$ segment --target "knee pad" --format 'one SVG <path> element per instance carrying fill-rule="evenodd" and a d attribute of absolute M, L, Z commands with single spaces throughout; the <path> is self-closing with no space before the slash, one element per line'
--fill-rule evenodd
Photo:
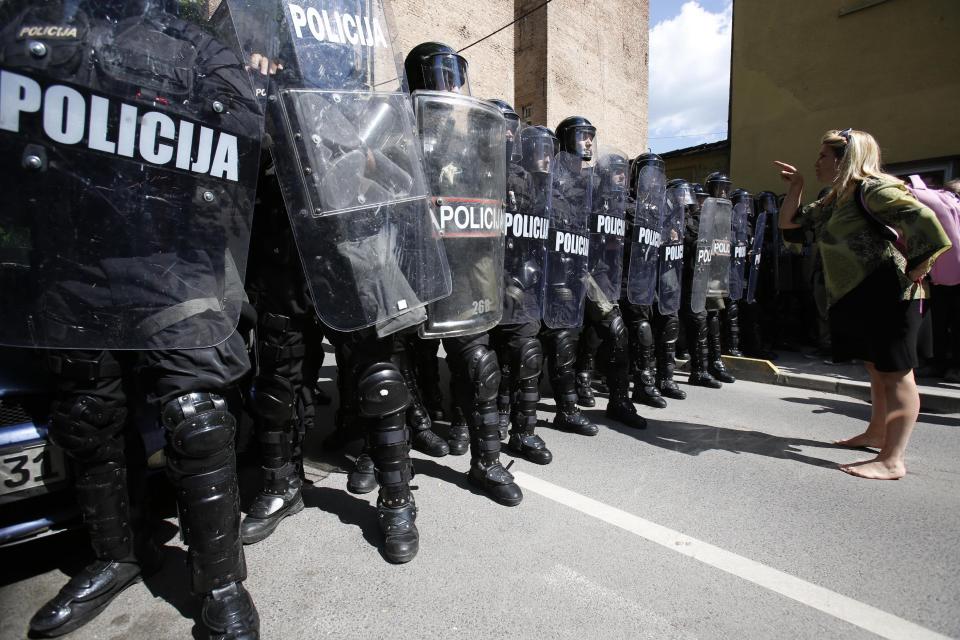
<path fill-rule="evenodd" d="M 707 329 L 709 335 L 719 335 L 720 331 L 720 319 L 718 313 L 709 313 L 707 317 Z"/>
<path fill-rule="evenodd" d="M 468 377 L 474 388 L 474 398 L 481 402 L 489 402 L 496 399 L 501 379 L 501 374 L 496 352 L 485 346 L 479 345 L 470 349 L 463 355 L 463 359 L 466 364 Z"/>
<path fill-rule="evenodd" d="M 611 313 L 608 323 L 608 335 L 614 349 L 619 350 L 625 350 L 628 343 L 627 326 L 619 310 L 615 308 Z M 641 321 L 641 333 L 642 331 L 642 325 L 645 324 L 649 327 L 649 322 Z"/>
<path fill-rule="evenodd" d="M 202 460 L 213 458 L 219 459 L 203 466 L 197 471 L 220 467 L 233 453 L 236 424 L 234 417 L 228 410 L 226 400 L 220 395 L 204 392 L 196 392 L 181 396 L 167 402 L 161 410 L 161 418 L 166 431 L 168 445 L 173 455 L 169 456 L 175 464 L 177 458 Z"/>
<path fill-rule="evenodd" d="M 51 415 L 50 439 L 71 457 L 80 460 L 112 460 L 122 456 L 123 446 L 118 436 L 124 429 L 127 413 L 123 406 L 112 406 L 103 400 L 87 395 L 82 395 L 64 402 L 57 402 Z"/>
<path fill-rule="evenodd" d="M 287 425 L 295 418 L 295 396 L 293 386 L 290 381 L 277 375 L 257 377 L 251 394 L 254 413 L 269 427 L 277 428 Z"/>
<path fill-rule="evenodd" d="M 736 300 L 728 299 L 726 302 L 726 313 L 727 319 L 729 323 L 733 324 L 737 323 L 739 315 L 739 302 Z"/>
<path fill-rule="evenodd" d="M 665 343 L 677 342 L 679 334 L 679 318 L 675 315 L 665 316 L 662 331 L 662 338 Z"/>
<path fill-rule="evenodd" d="M 555 336 L 554 341 L 555 351 L 553 355 L 555 360 L 556 367 L 559 369 L 572 366 L 576 360 L 577 350 L 577 335 L 574 331 L 568 330 L 560 330 Z"/>
<path fill-rule="evenodd" d="M 403 376 L 396 366 L 388 362 L 379 362 L 370 366 L 359 375 L 357 383 L 360 415 L 367 417 L 380 417 L 395 413 L 406 409 L 410 403 L 410 393 Z"/>
<path fill-rule="evenodd" d="M 525 340 L 516 351 L 516 363 L 515 367 L 517 380 L 525 380 L 539 376 L 542 369 L 544 356 L 542 345 L 536 337 Z"/>
<path fill-rule="evenodd" d="M 638 333 L 637 333 L 640 344 L 645 347 L 653 346 L 654 342 L 653 330 L 650 324 L 647 320 L 642 320 L 638 326 Z"/>

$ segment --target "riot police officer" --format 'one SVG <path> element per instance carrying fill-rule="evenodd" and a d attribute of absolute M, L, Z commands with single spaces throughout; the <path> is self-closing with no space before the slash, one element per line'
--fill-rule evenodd
<path fill-rule="evenodd" d="M 659 156 L 651 153 L 638 156 L 632 163 L 631 190 L 636 201 L 629 247 L 630 258 L 624 273 L 626 283 L 624 309 L 630 334 L 631 358 L 635 373 L 633 400 L 659 408 L 667 406 L 663 396 L 683 400 L 687 395 L 674 383 L 675 353 L 679 322 L 677 315 L 681 299 L 681 277 L 684 257 L 682 239 L 685 211 L 694 200 L 688 184 L 666 183 L 664 171 L 665 165 Z"/>
<path fill-rule="evenodd" d="M 542 278 L 545 264 L 552 182 L 552 163 L 556 140 L 546 127 L 527 127 L 521 134 L 519 117 L 505 100 L 489 100 L 499 108 L 507 123 L 505 158 L 507 163 L 506 221 L 503 314 L 500 324 L 490 332 L 492 343 L 497 353 L 501 369 L 498 409 L 501 430 L 509 428 L 508 449 L 536 464 L 549 464 L 553 457 L 541 436 L 536 433 L 538 404 L 540 399 L 539 382 L 543 364 L 543 349 L 538 337 L 541 326 L 543 293 Z"/>
<path fill-rule="evenodd" d="M 552 424 L 554 428 L 588 436 L 595 436 L 599 430 L 577 407 L 577 394 L 575 364 L 587 293 L 586 280 L 589 270 L 589 218 L 592 212 L 595 127 L 583 116 L 570 116 L 561 121 L 556 130 L 558 150 L 555 158 L 551 213 L 551 224 L 546 265 L 542 338 L 547 356 L 547 369 L 557 408 Z"/>
<path fill-rule="evenodd" d="M 629 160 L 625 153 L 611 147 L 603 147 L 598 153 L 596 187 L 590 224 L 591 239 L 585 320 L 585 328 L 592 328 L 600 338 L 597 360 L 600 372 L 605 376 L 610 395 L 606 413 L 607 417 L 635 428 L 646 428 L 646 420 L 638 415 L 629 395 L 630 373 L 630 360 L 628 350 L 628 330 L 619 306 L 623 277 L 623 261 L 629 199 Z"/>
<path fill-rule="evenodd" d="M 716 245 L 725 243 L 729 246 L 730 229 L 729 218 L 732 207 L 727 199 L 715 196 L 725 196 L 730 186 L 730 181 L 722 173 L 714 172 L 707 177 L 707 191 L 694 185 L 697 204 L 685 221 L 684 251 L 689 257 L 684 264 L 683 301 L 681 315 L 685 330 L 686 346 L 689 352 L 690 372 L 688 384 L 720 389 L 722 383 L 712 374 L 720 372 L 714 365 L 720 359 L 719 344 L 719 320 L 716 316 L 723 295 L 729 282 L 729 262 L 718 261 L 713 265 Z M 714 310 L 715 323 L 709 320 L 708 307 Z M 722 272 L 726 272 L 727 285 L 723 286 Z M 711 340 L 716 348 L 711 352 Z"/>
<path fill-rule="evenodd" d="M 738 357 L 743 355 L 740 349 L 740 304 L 746 291 L 747 281 L 747 260 L 749 249 L 749 222 L 752 215 L 753 199 L 750 193 L 743 189 L 736 189 L 729 195 L 733 205 L 732 226 L 732 252 L 730 270 L 730 293 L 724 300 L 724 307 L 720 313 L 720 319 L 723 330 L 723 352 Z"/>
<path fill-rule="evenodd" d="M 705 188 L 708 196 L 704 205 L 709 207 L 713 200 L 717 200 L 716 231 L 713 256 L 711 264 L 712 270 L 707 292 L 707 321 L 708 371 L 711 376 L 722 383 L 732 383 L 737 380 L 727 370 L 722 359 L 721 321 L 720 315 L 726 308 L 725 302 L 730 291 L 730 272 L 733 261 L 733 204 L 729 199 L 732 184 L 729 178 L 721 172 L 713 172 L 705 179 Z"/>
<path fill-rule="evenodd" d="M 470 96 L 467 61 L 448 45 L 430 41 L 415 46 L 405 58 L 405 73 L 412 95 L 424 157 L 427 183 L 434 198 L 437 230 L 446 246 L 453 282 L 453 295 L 427 307 L 427 321 L 418 331 L 423 339 L 442 340 L 450 373 L 454 407 L 462 411 L 467 426 L 471 463 L 468 480 L 494 500 L 508 507 L 522 502 L 522 492 L 499 458 L 501 444 L 497 407 L 501 373 L 496 351 L 491 348 L 488 332 L 501 320 L 503 308 L 503 199 L 506 191 L 505 178 L 506 123 L 498 107 Z M 464 442 L 462 430 L 456 430 L 450 443 L 451 453 Z"/>
<path fill-rule="evenodd" d="M 433 236 L 419 148 L 406 124 L 413 114 L 391 55 L 380 59 L 378 49 L 391 48 L 387 21 L 381 11 L 371 11 L 371 37 L 335 42 L 319 41 L 305 28 L 307 18 L 301 5 L 267 2 L 238 4 L 248 28 L 239 40 L 252 64 L 263 57 L 278 62 L 266 88 L 268 124 L 276 175 L 280 184 L 292 239 L 299 253 L 303 272 L 288 271 L 280 277 L 296 284 L 301 272 L 327 337 L 337 349 L 342 416 L 353 414 L 363 433 L 373 479 L 380 488 L 376 509 L 383 538 L 382 553 L 389 562 L 410 562 L 418 552 L 417 508 L 409 487 L 413 474 L 407 413 L 414 398 L 403 370 L 394 360 L 402 335 L 424 321 L 426 304 L 450 294 L 450 276 L 439 240 Z M 254 392 L 258 414 L 288 424 L 294 418 L 289 379 L 272 378 Z M 268 530 L 289 504 L 297 505 L 293 492 L 281 495 L 281 487 L 261 494 L 245 525 L 245 534 Z M 275 459 L 290 460 L 291 446 L 285 433 L 269 436 L 280 439 Z M 278 25 L 278 33 L 264 37 L 264 25 Z M 258 382 L 273 371 L 262 370 Z"/>
<path fill-rule="evenodd" d="M 0 141 L 4 179 L 9 181 L 0 224 L 28 239 L 31 259 L 21 264 L 4 264 L 20 287 L 4 276 L 0 291 L 4 312 L 0 343 L 51 348 L 46 357 L 58 387 L 48 434 L 73 462 L 77 499 L 97 559 L 78 573 L 30 621 L 31 637 L 57 637 L 78 628 L 100 613 L 119 592 L 156 567 L 157 554 L 146 531 L 136 531 L 131 513 L 124 436 L 132 406 L 145 394 L 148 414 L 157 418 L 143 440 L 150 463 L 165 467 L 176 492 L 181 534 L 186 543 L 192 592 L 202 599 L 201 623 L 213 638 L 258 638 L 259 616 L 245 587 L 246 567 L 239 535 L 239 511 L 234 441 L 237 424 L 228 402 L 251 367 L 241 337 L 235 332 L 242 304 L 242 279 L 257 170 L 262 115 L 242 61 L 206 27 L 179 13 L 175 3 L 90 0 L 82 2 L 6 3 L 0 43 L 4 93 L 22 97 L 4 116 L 8 124 Z M 24 24 L 49 26 L 27 37 L 17 32 Z"/>

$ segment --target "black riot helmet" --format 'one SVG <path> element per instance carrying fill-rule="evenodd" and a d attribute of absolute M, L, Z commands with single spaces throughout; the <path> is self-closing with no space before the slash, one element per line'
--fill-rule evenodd
<path fill-rule="evenodd" d="M 587 118 L 580 116 L 570 116 L 561 121 L 556 128 L 556 136 L 559 142 L 559 150 L 574 155 L 585 161 L 593 159 L 593 148 L 596 135 L 596 129 Z"/>
<path fill-rule="evenodd" d="M 685 207 L 694 205 L 697 203 L 693 187 L 690 183 L 682 179 L 673 179 L 668 181 L 666 186 L 668 203 L 673 202 Z"/>
<path fill-rule="evenodd" d="M 729 197 L 733 204 L 737 204 L 741 202 L 752 200 L 752 197 L 750 193 L 744 189 L 739 188 L 730 193 Z"/>
<path fill-rule="evenodd" d="M 557 141 L 552 131 L 545 126 L 537 125 L 523 128 L 520 134 L 520 144 L 523 168 L 527 171 L 534 174 L 548 174 L 556 151 Z"/>
<path fill-rule="evenodd" d="M 418 45 L 411 50 L 404 61 L 405 71 L 410 91 L 425 90 L 445 91 L 467 95 L 471 95 L 468 77 L 468 62 L 448 45 L 436 42 L 426 42 Z"/>
<path fill-rule="evenodd" d="M 758 211 L 763 211 L 771 214 L 777 211 L 777 195 L 770 191 L 763 191 L 757 194 Z"/>
<path fill-rule="evenodd" d="M 691 186 L 698 205 L 702 205 L 708 196 L 706 191 L 701 183 L 692 183 Z"/>
<path fill-rule="evenodd" d="M 665 163 L 659 155 L 652 153 L 645 153 L 638 156 L 631 161 L 630 166 L 631 171 L 630 176 L 630 185 L 631 191 L 635 194 L 637 187 L 640 174 L 644 167 L 650 166 L 660 170 L 660 172 L 665 173 Z"/>
<path fill-rule="evenodd" d="M 605 148 L 598 154 L 597 171 L 600 178 L 599 193 L 604 196 L 621 195 L 628 193 L 628 186 L 627 181 L 630 174 L 630 165 L 628 155 L 614 148 Z"/>
<path fill-rule="evenodd" d="M 520 163 L 520 147 L 518 139 L 521 125 L 519 116 L 514 110 L 510 104 L 501 99 L 488 99 L 488 101 L 498 107 L 506 121 L 506 158 L 508 163 Z"/>
<path fill-rule="evenodd" d="M 732 183 L 729 177 L 721 171 L 715 171 L 707 176 L 705 182 L 705 189 L 709 197 L 728 199 L 728 197 Z"/>

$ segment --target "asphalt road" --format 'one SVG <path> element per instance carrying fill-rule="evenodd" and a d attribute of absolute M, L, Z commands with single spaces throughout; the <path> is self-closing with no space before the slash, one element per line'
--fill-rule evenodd
<path fill-rule="evenodd" d="M 647 431 L 633 431 L 605 421 L 601 407 L 587 413 L 602 425 L 599 437 L 589 438 L 541 429 L 556 459 L 545 468 L 519 460 L 513 468 L 526 492 L 522 505 L 505 509 L 472 491 L 465 479 L 468 458 L 427 459 L 417 454 L 420 555 L 408 565 L 392 566 L 380 557 L 373 496 L 353 496 L 345 491 L 347 459 L 338 453 L 311 462 L 312 487 L 306 492 L 307 510 L 283 523 L 271 538 L 247 549 L 250 588 L 260 612 L 264 638 L 834 638 L 960 638 L 960 416 L 922 415 L 908 452 L 908 477 L 895 483 L 860 480 L 837 471 L 835 463 L 864 458 L 869 454 L 826 444 L 863 428 L 869 406 L 846 397 L 740 381 L 719 391 L 687 388 L 691 397 L 664 410 L 642 410 L 652 420 Z M 170 524 L 164 569 L 156 576 L 127 590 L 97 619 L 70 638 L 181 638 L 196 635 L 197 606 L 188 595 L 184 555 Z M 67 535 L 0 551 L 0 638 L 23 638 L 30 614 L 84 562 L 83 536 Z M 543 401 L 541 418 L 547 419 L 553 402 Z"/>

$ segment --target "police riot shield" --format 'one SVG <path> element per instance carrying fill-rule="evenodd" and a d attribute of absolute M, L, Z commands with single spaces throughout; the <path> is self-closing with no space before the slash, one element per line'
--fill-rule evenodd
<path fill-rule="evenodd" d="M 451 281 L 442 246 L 433 232 L 429 196 L 409 96 L 403 88 L 392 39 L 392 19 L 383 0 L 226 0 L 241 30 L 239 43 L 256 77 L 269 76 L 267 115 L 274 163 L 310 290 L 320 319 L 335 330 L 350 331 L 376 325 L 402 327 L 410 322 L 389 322 L 400 316 L 422 320 L 425 305 L 450 293 Z M 271 27 L 279 28 L 274 38 L 266 37 Z"/>
<path fill-rule="evenodd" d="M 584 313 L 587 283 L 589 275 L 589 221 L 593 208 L 593 185 L 594 167 L 575 154 L 560 151 L 555 158 L 550 230 L 547 245 L 547 258 L 544 279 L 544 303 L 543 322 L 548 328 L 555 329 L 575 328 L 581 326 Z"/>
<path fill-rule="evenodd" d="M 628 155 L 612 147 L 601 147 L 598 151 L 595 171 L 597 187 L 593 200 L 593 213 L 590 219 L 590 235 L 589 268 L 592 279 L 586 296 L 601 302 L 617 303 L 621 295 L 624 251 L 628 215 L 629 166 Z"/>
<path fill-rule="evenodd" d="M 31 347 L 136 350 L 195 348 L 216 345 L 234 333 L 240 315 L 263 122 L 262 113 L 241 59 L 209 26 L 206 12 L 193 12 L 179 4 L 147 0 L 120 2 L 80 2 L 64 0 L 11 0 L 0 5 L 0 177 L 4 187 L 0 213 L 0 344 Z"/>
<path fill-rule="evenodd" d="M 712 255 L 710 263 L 710 274 L 706 294 L 708 298 L 722 298 L 729 295 L 730 267 L 732 255 L 731 229 L 732 211 L 732 204 L 728 199 L 712 198 L 706 198 L 702 206 L 701 219 L 701 233 L 708 232 L 709 228 L 703 227 L 705 213 L 712 209 L 713 226 L 712 237 Z"/>
<path fill-rule="evenodd" d="M 628 300 L 634 305 L 649 305 L 653 303 L 657 290 L 660 247 L 662 240 L 663 216 L 666 204 L 666 178 L 662 168 L 656 165 L 646 165 L 639 170 L 635 187 L 636 199 L 630 251 L 630 262 L 628 276 Z"/>
<path fill-rule="evenodd" d="M 511 164 L 507 179 L 507 197 L 505 213 L 506 240 L 505 244 L 503 313 L 501 324 L 523 324 L 540 321 L 542 317 L 544 292 L 542 281 L 546 259 L 546 243 L 548 239 L 553 180 L 552 173 L 554 138 L 542 128 L 527 127 L 520 134 L 514 149 L 521 162 Z"/>
<path fill-rule="evenodd" d="M 684 230 L 686 209 L 695 205 L 695 198 L 689 184 L 683 182 L 682 186 L 669 189 L 666 194 L 666 202 L 662 218 L 661 237 L 659 256 L 657 293 L 659 310 L 662 315 L 670 315 L 678 312 L 681 305 L 684 257 Z"/>
<path fill-rule="evenodd" d="M 761 212 L 757 217 L 755 222 L 751 253 L 748 260 L 749 264 L 749 273 L 747 286 L 746 301 L 749 304 L 756 302 L 756 295 L 761 275 L 760 272 L 763 256 L 763 252 L 768 215 L 766 212 Z"/>
<path fill-rule="evenodd" d="M 732 252 L 730 264 L 729 287 L 729 297 L 733 300 L 739 300 L 743 297 L 745 286 L 746 275 L 747 255 L 749 247 L 749 220 L 752 216 L 752 199 L 748 196 L 740 199 L 733 205 L 731 221 L 731 238 Z"/>
<path fill-rule="evenodd" d="M 699 216 L 695 219 L 697 232 L 695 251 L 696 255 L 687 258 L 694 261 L 690 286 L 690 310 L 695 313 L 700 313 L 704 311 L 712 268 L 714 249 L 716 206 L 706 206 L 706 200 L 700 207 Z"/>
<path fill-rule="evenodd" d="M 485 101 L 449 92 L 417 91 L 413 95 L 428 184 L 433 197 L 434 237 L 443 241 L 453 280 L 453 294 L 428 306 L 427 321 L 420 329 L 421 337 L 442 338 L 482 333 L 497 325 L 501 319 L 503 308 L 504 232 L 503 202 L 506 190 L 505 143 L 505 120 L 497 107 Z"/>

